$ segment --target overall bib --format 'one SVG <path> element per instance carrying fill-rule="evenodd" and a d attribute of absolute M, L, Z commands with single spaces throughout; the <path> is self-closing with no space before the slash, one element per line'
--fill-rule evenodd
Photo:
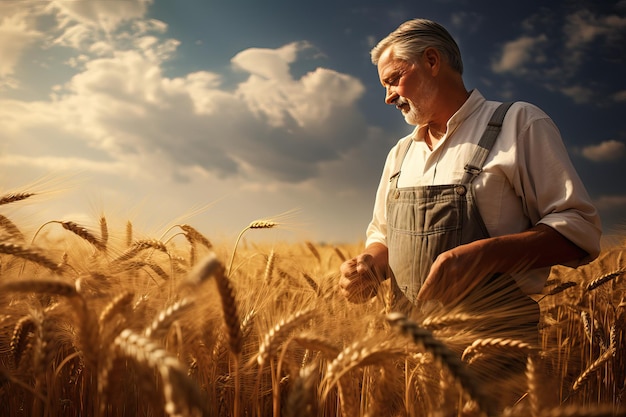
<path fill-rule="evenodd" d="M 460 182 L 456 184 L 397 188 L 398 180 L 401 173 L 400 168 L 412 141 L 407 141 L 406 149 L 399 151 L 403 156 L 399 161 L 394 174 L 390 179 L 391 185 L 387 198 L 387 239 L 392 290 L 399 309 L 404 304 L 410 308 L 415 305 L 416 297 L 436 257 L 441 253 L 460 245 L 484 238 L 489 238 L 489 234 L 479 212 L 472 186 L 473 181 L 481 171 L 485 161 L 500 131 L 505 114 L 512 103 L 503 103 L 494 113 L 471 159 L 465 167 L 465 172 Z M 514 292 L 515 304 L 521 303 L 532 311 L 530 320 L 536 329 L 539 313 L 537 304 L 521 291 L 510 276 L 499 275 L 491 278 L 492 283 L 496 280 L 500 288 L 507 287 L 507 303 L 511 303 L 510 292 Z"/>

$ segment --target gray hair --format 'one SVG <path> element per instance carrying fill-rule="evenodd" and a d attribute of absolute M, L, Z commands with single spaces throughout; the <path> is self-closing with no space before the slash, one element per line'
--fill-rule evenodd
<path fill-rule="evenodd" d="M 425 19 L 414 19 L 405 22 L 378 43 L 370 52 L 372 63 L 377 65 L 382 53 L 389 48 L 393 47 L 394 54 L 398 58 L 408 62 L 416 62 L 422 55 L 426 49 L 431 47 L 437 49 L 448 63 L 452 69 L 461 74 L 463 73 L 463 64 L 459 47 L 448 31 L 441 25 L 433 21 Z"/>

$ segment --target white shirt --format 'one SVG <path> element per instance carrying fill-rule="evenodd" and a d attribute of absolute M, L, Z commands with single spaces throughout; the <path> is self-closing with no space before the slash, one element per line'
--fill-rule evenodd
<path fill-rule="evenodd" d="M 507 112 L 502 128 L 480 174 L 472 184 L 481 216 L 490 235 L 499 236 L 522 232 L 539 223 L 549 225 L 589 254 L 591 260 L 599 254 L 601 230 L 600 219 L 583 184 L 573 166 L 556 125 L 541 109 L 529 103 L 517 102 Z M 431 152 L 425 141 L 426 126 L 417 126 L 411 134 L 403 138 L 392 148 L 387 157 L 376 196 L 372 220 L 367 229 L 366 245 L 378 242 L 386 245 L 386 199 L 396 161 L 404 156 L 399 154 L 402 142 L 414 140 L 402 164 L 398 187 L 451 184 L 458 183 L 493 112 L 500 103 L 486 100 L 478 90 L 473 90 L 467 101 L 448 121 L 446 133 Z M 544 268 L 534 274 L 528 274 L 520 284 L 527 293 L 539 292 L 544 285 L 549 269 Z"/>

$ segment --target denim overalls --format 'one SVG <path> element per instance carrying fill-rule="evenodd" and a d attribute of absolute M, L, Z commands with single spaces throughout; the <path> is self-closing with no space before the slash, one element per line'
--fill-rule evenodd
<path fill-rule="evenodd" d="M 410 302 L 410 306 L 415 304 L 416 297 L 436 257 L 442 252 L 479 239 L 488 238 L 489 234 L 479 212 L 472 186 L 473 181 L 481 171 L 485 161 L 500 131 L 505 114 L 512 103 L 504 103 L 495 110 L 472 158 L 465 166 L 465 172 L 460 182 L 456 184 L 408 187 L 404 188 L 397 188 L 402 163 L 412 142 L 407 140 L 406 149 L 399 151 L 403 155 L 390 179 L 391 185 L 387 198 L 387 240 L 393 292 L 396 301 Z M 513 293 L 514 302 L 529 308 L 532 323 L 538 320 L 538 305 L 522 292 L 511 277 L 497 275 L 490 280 L 500 280 L 496 283 L 502 288 L 506 287 L 507 299 Z"/>

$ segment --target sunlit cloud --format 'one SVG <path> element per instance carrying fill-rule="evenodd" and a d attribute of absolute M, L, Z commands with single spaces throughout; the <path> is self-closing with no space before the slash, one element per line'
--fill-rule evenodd
<path fill-rule="evenodd" d="M 582 155 L 587 158 L 595 162 L 615 161 L 620 159 L 626 155 L 626 145 L 622 142 L 614 140 L 608 140 L 596 145 L 589 146 L 582 149 Z"/>

